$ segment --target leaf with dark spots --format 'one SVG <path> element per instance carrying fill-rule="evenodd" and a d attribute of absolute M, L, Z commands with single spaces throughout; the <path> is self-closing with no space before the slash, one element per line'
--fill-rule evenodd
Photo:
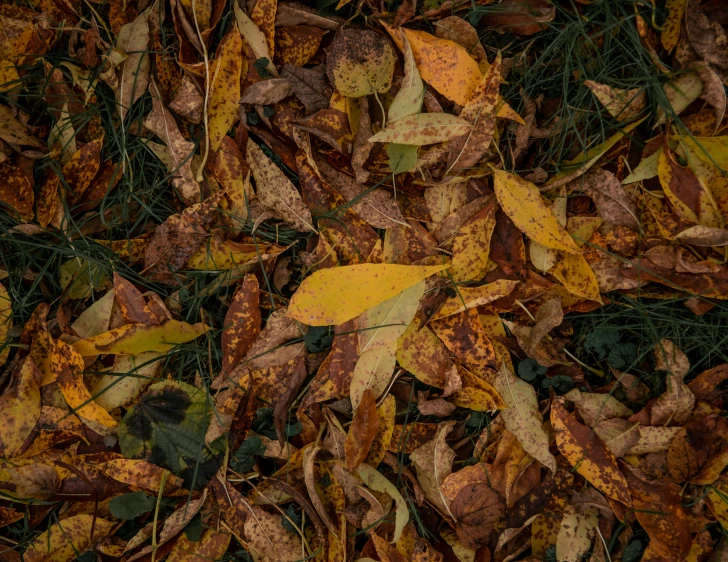
<path fill-rule="evenodd" d="M 540 513 L 546 513 L 561 510 L 566 503 L 566 497 L 571 492 L 575 478 L 569 471 L 559 470 L 554 473 L 549 473 L 540 484 L 528 494 L 518 500 L 506 511 L 506 523 L 509 528 L 519 528 L 534 516 Z"/>
<path fill-rule="evenodd" d="M 218 440 L 206 445 L 204 439 L 213 407 L 205 392 L 186 383 L 173 381 L 165 381 L 151 385 L 141 397 L 139 403 L 128 411 L 119 427 L 119 441 L 123 454 L 129 458 L 143 459 L 167 468 L 174 474 L 184 479 L 185 487 L 198 489 L 205 486 L 220 464 L 224 445 L 222 440 Z"/>

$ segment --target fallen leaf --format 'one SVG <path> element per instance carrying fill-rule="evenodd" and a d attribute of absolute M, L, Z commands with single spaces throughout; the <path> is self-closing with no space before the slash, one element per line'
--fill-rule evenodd
<path fill-rule="evenodd" d="M 599 101 L 607 110 L 611 116 L 622 122 L 628 122 L 635 118 L 644 110 L 646 102 L 646 96 L 644 91 L 639 88 L 627 90 L 623 90 L 589 80 L 583 82 L 592 92 Z"/>
<path fill-rule="evenodd" d="M 41 413 L 41 406 L 40 385 L 42 381 L 42 374 L 36 366 L 32 358 L 28 356 L 14 369 L 12 385 L 0 396 L 0 408 L 4 415 L 4 422 L 0 427 L 0 451 L 5 458 L 15 457 L 20 451 L 26 439 L 36 425 Z"/>
<path fill-rule="evenodd" d="M 402 39 L 398 34 L 400 30 L 409 43 L 417 67 L 423 80 L 444 96 L 449 99 L 461 105 L 465 105 L 481 79 L 482 74 L 477 63 L 464 48 L 450 40 L 436 37 L 426 32 L 403 28 L 396 30 L 388 26 L 383 25 L 397 45 L 402 49 Z"/>
<path fill-rule="evenodd" d="M 253 274 L 247 274 L 237 289 L 225 316 L 223 332 L 221 338 L 221 345 L 223 352 L 222 364 L 224 371 L 230 373 L 246 354 L 260 332 L 261 320 L 261 314 L 258 306 L 260 294 L 257 280 Z"/>
<path fill-rule="evenodd" d="M 126 55 L 118 70 L 118 89 L 115 90 L 117 105 L 122 123 L 134 103 L 146 92 L 149 81 L 150 64 L 149 57 L 147 52 L 150 38 L 148 21 L 151 11 L 151 6 L 139 14 L 134 21 L 123 26 L 118 32 L 115 47 Z"/>
<path fill-rule="evenodd" d="M 569 234 L 558 223 L 557 219 L 545 204 L 538 189 L 533 184 L 505 171 L 498 170 L 494 172 L 494 189 L 503 210 L 519 229 L 530 238 L 547 247 L 579 255 L 580 251 Z"/>
<path fill-rule="evenodd" d="M 210 66 L 209 73 L 210 79 L 208 87 L 208 137 L 210 150 L 215 151 L 219 148 L 221 142 L 230 128 L 238 111 L 240 96 L 240 84 L 242 69 L 242 55 L 243 41 L 237 28 L 233 27 L 222 40 L 218 48 L 218 55 Z"/>
<path fill-rule="evenodd" d="M 79 552 L 83 552 L 109 534 L 114 527 L 116 523 L 88 514 L 79 514 L 64 519 L 53 524 L 45 531 L 36 537 L 34 541 L 29 545 L 24 554 L 24 560 L 31 562 L 69 562 L 75 559 Z"/>
<path fill-rule="evenodd" d="M 443 113 L 426 113 L 406 116 L 390 124 L 384 129 L 370 138 L 368 142 L 385 142 L 419 146 L 444 142 L 461 136 L 468 133 L 472 127 L 468 122 L 454 115 Z"/>
<path fill-rule="evenodd" d="M 247 148 L 247 158 L 256 182 L 257 194 L 262 204 L 277 213 L 294 228 L 302 232 L 309 231 L 316 231 L 310 211 L 304 204 L 299 193 L 287 177 L 263 152 L 252 140 L 248 139 Z"/>
<path fill-rule="evenodd" d="M 360 97 L 366 95 L 386 92 L 390 88 L 396 60 L 393 49 L 388 41 L 382 36 L 371 30 L 360 30 L 348 28 L 339 30 L 334 40 L 327 58 L 327 73 L 331 82 L 339 92 L 348 97 Z"/>
<path fill-rule="evenodd" d="M 376 407 L 375 397 L 371 389 L 367 388 L 363 393 L 361 399 L 355 408 L 352 422 L 347 433 L 345 445 L 345 452 L 347 467 L 351 472 L 366 458 L 377 434 L 379 430 L 379 420 Z"/>
<path fill-rule="evenodd" d="M 149 91 L 152 97 L 153 109 L 144 121 L 144 125 L 158 136 L 168 148 L 171 161 L 170 172 L 174 175 L 172 182 L 180 196 L 187 205 L 200 202 L 200 187 L 194 176 L 191 166 L 194 143 L 185 140 L 178 128 L 170 112 L 164 107 L 162 95 L 156 83 L 152 80 L 149 85 Z"/>
<path fill-rule="evenodd" d="M 552 404 L 551 415 L 551 421 L 556 438 L 556 443 L 559 450 L 575 469 L 600 491 L 610 498 L 626 505 L 631 505 L 629 490 L 624 476 L 618 466 L 615 458 L 602 442 L 594 431 L 581 424 L 568 413 L 559 402 Z"/>
<path fill-rule="evenodd" d="M 391 298 L 428 277 L 446 268 L 448 265 L 424 266 L 408 266 L 389 264 L 361 264 L 316 271 L 304 281 L 290 300 L 288 315 L 303 323 L 314 326 L 338 325 Z"/>
<path fill-rule="evenodd" d="M 198 337 L 205 332 L 206 328 L 201 322 L 193 325 L 171 319 L 162 324 L 156 325 L 128 324 L 119 328 L 85 339 L 79 340 L 73 344 L 73 348 L 83 356 L 103 354 L 110 354 L 133 355 L 150 351 L 165 352 L 170 350 L 180 343 L 185 343 Z"/>
<path fill-rule="evenodd" d="M 501 414 L 509 431 L 514 434 L 525 451 L 535 459 L 552 471 L 556 472 L 556 460 L 549 450 L 549 437 L 543 426 L 543 418 L 538 405 L 538 400 L 533 386 L 518 378 L 510 372 L 506 366 L 502 365 L 494 382 L 494 386 L 500 395 L 508 406 Z"/>
<path fill-rule="evenodd" d="M 446 437 L 452 431 L 455 421 L 450 421 L 438 425 L 437 432 L 434 438 L 410 453 L 410 460 L 415 465 L 418 481 L 422 487 L 426 498 L 430 503 L 443 513 L 449 515 L 454 518 L 449 508 L 450 503 L 443 494 L 441 487 L 447 476 L 451 474 L 453 461 L 455 457 L 455 453 L 445 441 Z"/>

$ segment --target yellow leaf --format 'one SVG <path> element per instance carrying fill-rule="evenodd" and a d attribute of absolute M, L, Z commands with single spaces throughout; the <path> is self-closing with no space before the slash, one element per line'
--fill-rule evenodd
<path fill-rule="evenodd" d="M 457 369 L 463 385 L 462 389 L 453 394 L 450 401 L 457 406 L 475 411 L 485 411 L 506 410 L 508 406 L 496 389 L 486 382 L 464 369 Z"/>
<path fill-rule="evenodd" d="M 91 514 L 81 514 L 64 519 L 53 524 L 48 529 L 37 536 L 24 553 L 23 558 L 25 562 L 69 562 L 75 559 L 79 553 L 85 552 L 88 548 L 106 536 L 115 527 L 115 523 L 97 517 Z M 94 532 L 93 538 L 91 535 L 92 528 Z"/>
<path fill-rule="evenodd" d="M 373 94 L 386 92 L 390 89 L 396 60 L 395 54 L 390 42 L 383 36 L 371 30 L 362 30 L 350 28 L 342 28 L 336 35 L 327 55 L 326 67 L 328 76 L 337 91 L 346 96 L 355 98 Z"/>
<path fill-rule="evenodd" d="M 108 413 L 94 401 L 84 382 L 83 376 L 84 362 L 82 356 L 72 347 L 61 341 L 55 342 L 57 354 L 54 354 L 54 364 L 57 374 L 57 382 L 63 396 L 71 409 L 84 421 L 90 421 L 109 428 L 115 428 L 118 424 Z"/>
<path fill-rule="evenodd" d="M 562 284 L 571 294 L 585 298 L 592 301 L 601 302 L 600 293 L 598 282 L 594 273 L 584 257 L 580 255 L 562 253 L 560 259 L 549 272 L 561 282 Z"/>
<path fill-rule="evenodd" d="M 687 2 L 687 0 L 666 0 L 665 7 L 668 11 L 668 15 L 662 27 L 661 40 L 663 46 L 669 54 L 677 44 L 680 34 L 681 23 Z"/>
<path fill-rule="evenodd" d="M 451 366 L 451 361 L 445 347 L 438 337 L 426 325 L 418 330 L 419 322 L 416 318 L 399 339 L 396 358 L 400 366 L 412 374 L 419 380 L 425 384 L 439 388 L 444 388 L 446 381 L 446 372 Z"/>
<path fill-rule="evenodd" d="M 194 340 L 205 332 L 207 328 L 202 322 L 192 325 L 184 322 L 171 319 L 161 325 L 151 326 L 140 324 L 129 324 L 93 337 L 81 340 L 73 344 L 74 349 L 83 356 L 107 354 L 134 355 L 150 351 L 167 352 L 179 344 Z"/>
<path fill-rule="evenodd" d="M 551 413 L 551 422 L 556 438 L 558 449 L 575 469 L 600 491 L 610 498 L 630 506 L 631 502 L 630 492 L 624 476 L 620 471 L 615 458 L 598 436 L 592 429 L 580 423 L 563 408 L 562 403 L 558 401 L 552 404 Z"/>
<path fill-rule="evenodd" d="M 419 146 L 444 142 L 468 133 L 472 127 L 468 122 L 454 115 L 445 113 L 427 113 L 410 115 L 392 123 L 388 123 L 386 128 L 370 138 L 368 142 L 386 142 Z"/>
<path fill-rule="evenodd" d="M 519 229 L 531 239 L 548 248 L 564 251 L 568 253 L 579 254 L 581 251 L 566 230 L 561 226 L 551 210 L 544 201 L 538 188 L 533 184 L 514 174 L 500 170 L 494 170 L 494 190 L 503 210 Z"/>
<path fill-rule="evenodd" d="M 721 525 L 726 530 L 728 530 L 728 485 L 718 479 L 710 489 L 706 498 L 706 502 L 710 510 Z"/>
<path fill-rule="evenodd" d="M 409 513 L 406 502 L 394 485 L 376 470 L 367 464 L 360 464 L 357 470 L 360 477 L 368 487 L 378 492 L 388 494 L 394 501 L 396 505 L 395 522 L 395 529 L 391 543 L 396 543 L 399 539 L 409 519 Z"/>
<path fill-rule="evenodd" d="M 519 281 L 515 280 L 500 279 L 491 283 L 478 287 L 472 287 L 462 286 L 457 288 L 457 295 L 449 298 L 444 302 L 436 313 L 431 319 L 435 320 L 459 313 L 471 308 L 479 307 L 506 296 L 512 292 L 514 288 L 518 285 Z M 498 325 L 502 328 L 499 320 Z"/>
<path fill-rule="evenodd" d="M 27 356 L 13 372 L 12 382 L 8 389 L 0 396 L 0 411 L 2 415 L 0 422 L 0 456 L 8 458 L 15 457 L 22 447 L 26 439 L 36 425 L 41 413 L 41 404 L 40 385 L 43 377 L 31 357 Z"/>
<path fill-rule="evenodd" d="M 396 362 L 396 342 L 391 342 L 383 346 L 361 353 L 353 372 L 350 385 L 350 396 L 353 409 L 359 405 L 366 390 L 371 389 L 376 399 L 385 391 L 393 373 Z"/>
<path fill-rule="evenodd" d="M 266 68 L 273 76 L 277 76 L 278 73 L 273 63 L 273 59 L 270 53 L 266 36 L 250 18 L 245 13 L 237 1 L 232 3 L 239 32 L 251 48 L 257 60 L 264 58 L 268 60 L 269 62 Z"/>
<path fill-rule="evenodd" d="M 20 77 L 14 64 L 7 60 L 0 60 L 0 92 L 8 91 L 19 86 Z"/>
<path fill-rule="evenodd" d="M 451 272 L 452 280 L 457 283 L 482 279 L 488 271 L 488 260 L 491 238 L 496 223 L 495 216 L 495 210 L 492 206 L 481 211 L 470 221 L 461 228 L 456 234 L 453 241 L 453 254 Z"/>
<path fill-rule="evenodd" d="M 185 269 L 210 271 L 231 269 L 242 266 L 251 260 L 257 260 L 259 255 L 279 253 L 283 249 L 273 245 L 267 245 L 263 243 L 253 243 L 235 242 L 231 240 L 223 240 L 217 236 L 212 236 L 188 259 L 185 265 Z"/>
<path fill-rule="evenodd" d="M 389 448 L 394 430 L 396 410 L 396 401 L 393 395 L 388 394 L 377 409 L 377 413 L 379 422 L 379 430 L 369 450 L 369 452 L 364 462 L 371 466 L 377 466 L 381 463 Z"/>
<path fill-rule="evenodd" d="M 388 264 L 358 264 L 354 265 L 324 269 L 315 272 L 302 283 L 291 299 L 287 315 L 307 325 L 315 326 L 338 325 L 357 316 L 363 312 L 397 295 L 406 289 L 434 274 L 447 268 L 449 264 L 429 266 L 415 266 Z"/>
<path fill-rule="evenodd" d="M 558 257 L 558 252 L 550 248 L 544 246 L 532 240 L 529 245 L 529 254 L 532 264 L 540 271 L 545 273 L 551 269 L 556 262 Z M 562 186 L 561 193 L 552 201 L 551 209 L 558 222 L 561 227 L 566 227 L 567 219 L 567 207 L 566 188 Z"/>
<path fill-rule="evenodd" d="M 4 364 L 7 359 L 10 350 L 8 346 L 8 336 L 9 332 L 12 327 L 12 303 L 9 295 L 5 287 L 0 283 L 0 367 Z"/>
<path fill-rule="evenodd" d="M 91 395 L 96 403 L 107 411 L 111 411 L 118 407 L 130 404 L 152 383 L 157 381 L 163 364 L 159 359 L 162 354 L 154 352 L 149 352 L 136 355 L 120 355 L 116 357 L 110 373 L 102 376 L 91 391 Z"/>
<path fill-rule="evenodd" d="M 438 38 L 426 32 L 402 28 L 400 29 L 409 42 L 415 61 L 423 80 L 429 84 L 445 97 L 463 106 L 467 103 L 473 91 L 481 80 L 482 75 L 478 64 L 462 46 L 450 40 Z M 402 49 L 402 40 L 398 30 L 394 29 L 381 22 L 399 48 Z"/>
<path fill-rule="evenodd" d="M 237 28 L 233 27 L 229 33 L 224 37 L 219 48 L 219 55 L 210 68 L 209 98 L 208 131 L 210 150 L 216 151 L 231 126 L 239 108 L 241 74 L 242 70 L 242 51 L 243 45 L 241 36 Z"/>

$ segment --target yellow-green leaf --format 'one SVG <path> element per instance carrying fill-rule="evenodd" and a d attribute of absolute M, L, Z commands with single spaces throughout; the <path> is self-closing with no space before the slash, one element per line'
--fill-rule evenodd
<path fill-rule="evenodd" d="M 394 485 L 375 469 L 366 464 L 360 464 L 357 470 L 359 476 L 368 487 L 378 492 L 388 494 L 394 501 L 396 505 L 395 522 L 395 528 L 392 543 L 396 543 L 401 536 L 405 526 L 409 520 L 409 513 L 406 502 Z"/>
<path fill-rule="evenodd" d="M 158 352 L 167 352 L 179 344 L 194 340 L 205 332 L 207 328 L 202 322 L 192 325 L 184 322 L 171 319 L 161 325 L 129 324 L 93 337 L 81 340 L 73 344 L 74 349 L 83 356 L 106 354 L 135 355 L 141 353 L 153 351 Z"/>
<path fill-rule="evenodd" d="M 396 342 L 390 342 L 382 346 L 365 351 L 360 355 L 353 372 L 350 385 L 350 396 L 353 409 L 359 405 L 366 390 L 371 389 L 376 399 L 385 391 L 392 376 L 396 362 Z"/>
<path fill-rule="evenodd" d="M 267 59 L 268 61 L 266 68 L 273 76 L 277 76 L 278 74 L 269 51 L 268 43 L 265 35 L 243 10 L 235 0 L 233 7 L 237 25 L 239 31 L 250 47 L 256 59 Z"/>
<path fill-rule="evenodd" d="M 370 138 L 368 142 L 385 142 L 419 146 L 444 142 L 468 133 L 472 127 L 468 122 L 452 114 L 440 113 L 428 113 L 407 116 L 392 123 L 388 123 L 386 128 Z"/>
<path fill-rule="evenodd" d="M 415 63 L 414 57 L 409 42 L 404 34 L 402 34 L 403 41 L 404 75 L 402 85 L 397 93 L 388 110 L 388 121 L 394 122 L 405 117 L 419 113 L 424 96 L 424 86 L 422 79 Z"/>
<path fill-rule="evenodd" d="M 448 264 L 431 266 L 414 266 L 390 264 L 357 264 L 355 265 L 319 270 L 315 272 L 303 282 L 291 299 L 288 310 L 289 316 L 305 324 L 314 326 L 337 325 L 353 318 L 434 274 L 447 268 Z"/>

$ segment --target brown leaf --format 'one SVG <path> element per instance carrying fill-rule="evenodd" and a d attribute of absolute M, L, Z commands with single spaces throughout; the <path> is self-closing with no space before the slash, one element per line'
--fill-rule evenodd
<path fill-rule="evenodd" d="M 424 492 L 426 499 L 442 513 L 452 516 L 448 506 L 449 502 L 443 494 L 441 486 L 452 470 L 452 463 L 455 457 L 455 453 L 445 441 L 448 434 L 452 431 L 455 421 L 448 421 L 438 425 L 434 438 L 416 449 L 410 452 L 410 459 L 416 468 L 417 478 Z M 392 442 L 396 442 L 394 436 Z"/>
<path fill-rule="evenodd" d="M 353 470 L 366 458 L 370 448 L 379 430 L 379 419 L 377 413 L 375 398 L 371 389 L 365 390 L 361 400 L 354 413 L 354 417 L 348 431 L 345 444 L 346 463 L 349 470 Z"/>
<path fill-rule="evenodd" d="M 449 148 L 448 169 L 458 171 L 464 170 L 472 167 L 485 155 L 492 141 L 495 129 L 495 110 L 499 95 L 501 77 L 500 73 L 501 61 L 500 52 L 494 61 L 472 93 L 470 98 L 460 114 L 460 118 L 469 122 L 473 127 L 470 132 L 449 142 Z"/>
<path fill-rule="evenodd" d="M 287 63 L 283 65 L 281 77 L 287 79 L 296 96 L 301 102 L 305 106 L 307 114 L 312 114 L 319 110 L 325 109 L 329 107 L 329 99 L 330 95 L 325 82 L 325 77 L 324 73 L 316 70 L 299 67 Z"/>
<path fill-rule="evenodd" d="M 206 228 L 212 220 L 212 214 L 222 195 L 221 193 L 203 202 L 193 205 L 180 214 L 171 215 L 165 222 L 156 228 L 144 252 L 145 270 L 152 270 L 152 278 L 167 284 L 175 284 L 177 272 L 195 252 L 203 242 L 207 233 Z"/>
<path fill-rule="evenodd" d="M 114 272 L 113 280 L 114 286 L 114 297 L 118 305 L 126 323 L 136 323 L 148 325 L 159 325 L 160 321 L 148 306 L 141 292 L 131 283 L 122 277 L 116 272 Z"/>
<path fill-rule="evenodd" d="M 654 480 L 649 482 L 642 473 L 634 468 L 622 465 L 633 501 L 636 519 L 642 526 L 650 537 L 650 543 L 657 554 L 669 560 L 679 560 L 684 558 L 690 549 L 691 542 L 687 515 L 681 504 L 682 499 L 679 487 L 673 484 Z"/>
<path fill-rule="evenodd" d="M 690 423 L 679 431 L 671 443 L 667 453 L 667 461 L 668 473 L 673 480 L 679 483 L 688 482 L 709 485 L 716 481 L 728 462 L 728 421 L 718 415 L 712 415 Z"/>
<path fill-rule="evenodd" d="M 352 207 L 357 214 L 374 228 L 390 228 L 406 224 L 399 207 L 388 191 L 381 188 L 370 190 L 365 186 L 358 183 L 355 179 L 344 173 L 337 170 L 324 161 L 320 160 L 316 163 L 324 178 L 328 182 L 348 201 L 356 200 Z M 365 196 L 360 197 L 365 191 L 369 191 Z"/>
<path fill-rule="evenodd" d="M 487 545 L 496 524 L 505 515 L 505 504 L 498 494 L 484 480 L 464 487 L 452 502 L 450 508 L 453 515 L 457 522 L 456 529 L 459 538 L 463 545 L 474 550 Z"/>
<path fill-rule="evenodd" d="M 204 98 L 194 80 L 187 73 L 183 78 L 180 86 L 173 100 L 169 105 L 170 109 L 182 117 L 194 123 L 199 123 L 202 117 Z"/>
<path fill-rule="evenodd" d="M 295 229 L 303 232 L 308 231 L 315 231 L 310 211 L 304 204 L 299 193 L 282 171 L 274 164 L 252 140 L 248 139 L 247 150 L 247 159 L 256 180 L 257 193 L 261 202 L 266 207 L 273 210 Z"/>
<path fill-rule="evenodd" d="M 171 167 L 169 171 L 173 173 L 172 183 L 187 206 L 200 202 L 200 187 L 194 176 L 191 165 L 193 152 L 195 148 L 194 143 L 185 140 L 178 128 L 172 116 L 164 106 L 161 93 L 156 83 L 152 80 L 149 85 L 149 89 L 152 99 L 153 109 L 146 118 L 144 125 L 158 136 L 168 148 L 171 161 Z"/>
<path fill-rule="evenodd" d="M 556 13 L 555 7 L 544 0 L 505 0 L 499 4 L 500 9 L 496 12 L 486 14 L 481 20 L 482 25 L 501 27 L 505 30 L 519 35 L 530 36 L 547 28 L 544 24 L 553 20 Z"/>
<path fill-rule="evenodd" d="M 222 367 L 224 372 L 230 373 L 246 354 L 260 332 L 261 320 L 261 313 L 258 306 L 259 302 L 260 292 L 257 279 L 253 274 L 247 274 L 237 288 L 225 317 L 221 340 L 221 345 L 223 354 Z"/>
<path fill-rule="evenodd" d="M 570 187 L 581 190 L 585 193 L 594 201 L 599 215 L 608 224 L 625 226 L 636 231 L 640 231 L 640 224 L 638 218 L 636 205 L 627 195 L 622 185 L 613 173 L 600 168 L 589 172 L 583 176 L 571 182 Z"/>
<path fill-rule="evenodd" d="M 240 103 L 259 105 L 272 105 L 279 102 L 289 96 L 293 94 L 293 89 L 288 79 L 284 77 L 271 78 L 257 82 L 247 87 L 243 93 Z"/>
<path fill-rule="evenodd" d="M 34 216 L 34 198 L 32 178 L 30 178 L 17 166 L 11 166 L 4 163 L 0 165 L 0 173 L 4 179 L 0 187 L 0 202 L 4 206 L 8 207 L 13 210 L 24 220 L 32 220 Z"/>
<path fill-rule="evenodd" d="M 708 397 L 716 388 L 720 384 L 728 378 L 728 364 L 723 364 L 711 369 L 704 371 L 688 384 L 688 387 L 695 397 L 697 401 L 705 401 Z"/>

